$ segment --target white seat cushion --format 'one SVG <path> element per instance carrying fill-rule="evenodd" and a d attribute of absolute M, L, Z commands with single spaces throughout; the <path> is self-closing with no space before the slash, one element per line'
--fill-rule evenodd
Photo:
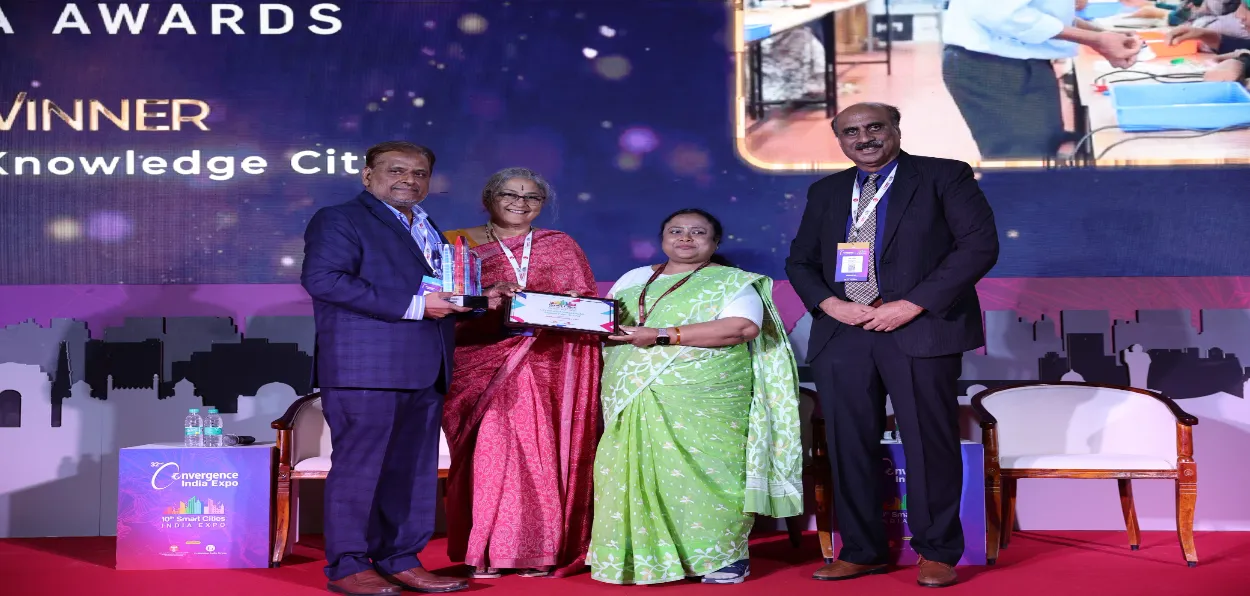
<path fill-rule="evenodd" d="M 1000 457 L 1000 469 L 1067 469 L 1090 470 L 1175 470 L 1175 462 L 1147 455 L 1109 454 L 1029 454 L 1025 455 Z"/>
<path fill-rule="evenodd" d="M 308 472 L 328 472 L 331 466 L 331 458 L 328 456 L 319 456 L 305 459 L 296 463 L 293 468 L 295 471 Z"/>
<path fill-rule="evenodd" d="M 296 463 L 293 468 L 295 471 L 308 472 L 328 472 L 331 467 L 331 460 L 330 456 L 319 456 L 302 460 Z M 450 454 L 440 449 L 439 460 L 439 470 L 445 470 L 450 468 Z"/>

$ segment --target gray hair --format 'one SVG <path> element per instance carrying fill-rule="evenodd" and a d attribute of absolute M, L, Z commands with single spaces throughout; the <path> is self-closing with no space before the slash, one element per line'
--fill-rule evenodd
<path fill-rule="evenodd" d="M 553 217 L 555 209 L 555 192 L 551 186 L 542 176 L 530 169 L 519 167 L 510 167 L 497 171 L 487 181 L 482 192 L 482 203 L 489 213 L 493 198 L 502 190 L 504 185 L 508 180 L 519 179 L 530 181 L 538 187 L 545 200 L 543 205 L 551 210 Z"/>
<path fill-rule="evenodd" d="M 880 102 L 862 102 L 848 107 L 839 112 L 831 121 L 831 128 L 836 136 L 838 133 L 837 120 L 841 114 L 850 109 L 859 106 L 864 106 L 871 107 L 883 110 L 887 113 L 890 124 L 896 128 L 900 128 L 901 118 L 901 111 L 895 106 Z"/>

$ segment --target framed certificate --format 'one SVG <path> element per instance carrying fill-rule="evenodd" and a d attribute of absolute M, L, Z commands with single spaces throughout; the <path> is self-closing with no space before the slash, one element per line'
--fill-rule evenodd
<path fill-rule="evenodd" d="M 617 330 L 617 307 L 613 300 L 590 297 L 572 297 L 565 295 L 531 292 L 518 292 L 507 305 L 505 326 L 515 328 L 538 328 L 603 335 L 611 335 Z"/>

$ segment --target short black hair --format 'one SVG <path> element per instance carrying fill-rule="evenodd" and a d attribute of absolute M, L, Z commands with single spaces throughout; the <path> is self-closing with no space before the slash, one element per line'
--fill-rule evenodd
<path fill-rule="evenodd" d="M 835 115 L 830 124 L 831 128 L 836 136 L 838 133 L 837 120 L 840 115 L 847 110 L 857 106 L 866 106 L 875 107 L 886 111 L 890 122 L 894 127 L 899 128 L 901 121 L 901 111 L 894 105 L 878 102 L 863 102 L 849 106 Z"/>
<path fill-rule="evenodd" d="M 436 159 L 435 153 L 427 147 L 406 141 L 399 141 L 388 141 L 377 144 L 369 148 L 366 153 L 365 166 L 371 168 L 375 167 L 376 159 L 382 154 L 390 152 L 398 152 L 423 155 L 427 159 L 431 172 L 434 167 Z"/>

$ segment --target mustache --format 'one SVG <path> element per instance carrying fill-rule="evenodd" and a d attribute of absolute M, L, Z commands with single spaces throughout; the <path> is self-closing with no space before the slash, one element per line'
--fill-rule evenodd
<path fill-rule="evenodd" d="M 863 142 L 859 143 L 856 143 L 854 147 L 857 150 L 861 150 L 871 148 L 882 148 L 882 142 L 875 140 L 871 140 Z"/>

